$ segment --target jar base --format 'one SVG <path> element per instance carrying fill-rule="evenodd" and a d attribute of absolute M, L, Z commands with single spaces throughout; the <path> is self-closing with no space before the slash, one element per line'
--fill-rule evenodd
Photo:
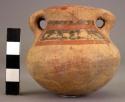
<path fill-rule="evenodd" d="M 85 95 L 57 95 L 64 98 L 78 98 L 83 96 Z"/>

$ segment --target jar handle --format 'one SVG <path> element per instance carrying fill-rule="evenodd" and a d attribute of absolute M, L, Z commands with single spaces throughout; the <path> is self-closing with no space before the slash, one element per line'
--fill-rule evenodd
<path fill-rule="evenodd" d="M 43 28 L 40 27 L 40 22 L 41 20 L 45 20 L 45 15 L 44 17 L 45 14 L 43 10 L 39 10 L 41 11 L 38 11 L 32 14 L 29 19 L 29 25 L 32 31 L 36 34 L 37 34 L 37 35 L 42 33 L 43 29 Z"/>
<path fill-rule="evenodd" d="M 96 15 L 96 21 L 100 19 L 101 20 L 103 21 L 103 25 L 100 27 L 98 27 L 101 33 L 102 32 L 104 34 L 105 34 L 109 33 L 115 22 L 115 16 L 110 12 L 106 10 L 100 10 L 100 13 Z"/>

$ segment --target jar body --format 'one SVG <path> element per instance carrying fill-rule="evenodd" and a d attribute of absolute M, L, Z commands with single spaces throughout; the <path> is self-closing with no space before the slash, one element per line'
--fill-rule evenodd
<path fill-rule="evenodd" d="M 37 48 L 31 48 L 28 55 L 28 65 L 29 71 L 35 80 L 42 86 L 55 93 L 65 95 L 82 95 L 87 94 L 96 90 L 105 85 L 112 77 L 116 71 L 118 63 L 119 63 L 119 58 L 118 54 L 119 54 L 118 50 L 112 45 L 97 45 L 99 46 L 93 45 L 75 45 L 71 46 L 71 45 L 66 46 L 62 45 L 57 45 L 59 46 L 48 46 L 44 46 Z"/>
<path fill-rule="evenodd" d="M 62 21 L 60 16 L 58 20 L 50 20 L 48 21 L 46 29 L 44 30 L 42 34 L 37 35 L 32 47 L 29 51 L 27 57 L 27 65 L 28 69 L 32 76 L 40 85 L 49 90 L 57 94 L 63 95 L 74 96 L 85 95 L 97 90 L 98 89 L 105 85 L 112 77 L 116 71 L 120 59 L 120 55 L 118 50 L 114 45 L 109 38 L 108 34 L 106 35 L 100 32 L 100 31 L 97 27 L 96 28 L 93 20 L 93 22 L 85 19 L 84 20 L 80 20 L 75 17 L 72 14 L 72 21 L 63 20 Z M 60 8 L 63 10 L 67 9 L 67 5 L 65 8 L 65 6 Z M 88 12 L 87 10 L 93 10 L 93 8 L 89 8 L 85 10 Z M 61 11 L 56 8 L 59 13 Z M 55 9 L 51 11 L 54 12 Z M 48 12 L 48 17 L 50 16 Z M 86 14 L 88 17 L 91 18 Z M 71 10 L 67 11 L 68 12 Z M 79 15 L 78 13 L 77 16 Z M 58 19 L 58 14 L 57 17 Z"/>

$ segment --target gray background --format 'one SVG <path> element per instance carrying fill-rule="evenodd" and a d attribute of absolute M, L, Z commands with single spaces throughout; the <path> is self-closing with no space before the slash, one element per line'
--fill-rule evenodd
<path fill-rule="evenodd" d="M 125 77 L 124 73 L 125 69 L 124 70 L 125 52 L 125 0 L 0 0 L 0 102 L 29 102 L 35 102 L 33 101 L 40 102 L 47 102 L 51 101 L 56 102 L 54 101 L 67 102 L 77 102 L 75 101 L 82 102 L 111 102 L 124 102 L 125 100 L 125 81 L 124 77 Z M 106 9 L 110 11 L 116 16 L 117 20 L 115 25 L 111 32 L 111 38 L 120 50 L 121 54 L 121 63 L 118 71 L 114 77 L 105 87 L 98 91 L 90 95 L 91 96 L 76 98 L 64 98 L 54 95 L 43 89 L 33 80 L 32 79 L 28 73 L 25 66 L 25 58 L 26 54 L 32 43 L 34 36 L 30 29 L 29 30 L 28 21 L 28 17 L 34 12 L 40 9 L 45 8 L 52 6 L 58 5 L 62 5 L 63 4 L 78 4 L 91 6 L 98 7 Z M 6 30 L 8 27 L 15 28 L 21 28 L 21 95 L 17 96 L 7 96 L 4 94 L 5 86 L 5 67 L 6 37 Z"/>

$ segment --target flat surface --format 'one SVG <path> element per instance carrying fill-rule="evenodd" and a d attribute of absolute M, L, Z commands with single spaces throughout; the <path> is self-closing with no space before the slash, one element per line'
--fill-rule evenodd
<path fill-rule="evenodd" d="M 125 0 L 100 0 L 102 1 L 96 0 L 19 0 L 0 0 L 0 102 L 125 102 L 125 50 L 125 12 L 124 14 L 125 6 Z M 43 89 L 31 78 L 26 69 L 26 64 L 25 66 L 26 60 L 26 55 L 28 50 L 31 46 L 35 36 L 31 30 L 30 29 L 28 23 L 28 19 L 30 15 L 34 12 L 43 8 L 45 8 L 57 5 L 62 5 L 64 4 L 76 4 L 85 5 L 102 8 L 106 9 L 112 12 L 116 17 L 116 22 L 114 27 L 112 30 L 110 35 L 112 40 L 115 44 L 120 49 L 121 55 L 121 64 L 118 71 L 111 81 L 103 88 L 95 93 L 85 97 L 73 98 L 65 98 L 57 96 Z M 5 70 L 6 62 L 5 64 L 6 58 L 6 40 L 7 28 L 21 28 L 21 53 L 20 51 L 21 57 L 20 55 L 21 61 L 21 84 L 20 82 L 21 90 L 21 95 L 17 96 L 15 96 L 5 95 Z M 9 63 L 9 66 L 16 68 L 14 67 L 18 65 L 16 65 Z M 16 59 L 18 58 L 14 58 L 14 60 Z"/>

